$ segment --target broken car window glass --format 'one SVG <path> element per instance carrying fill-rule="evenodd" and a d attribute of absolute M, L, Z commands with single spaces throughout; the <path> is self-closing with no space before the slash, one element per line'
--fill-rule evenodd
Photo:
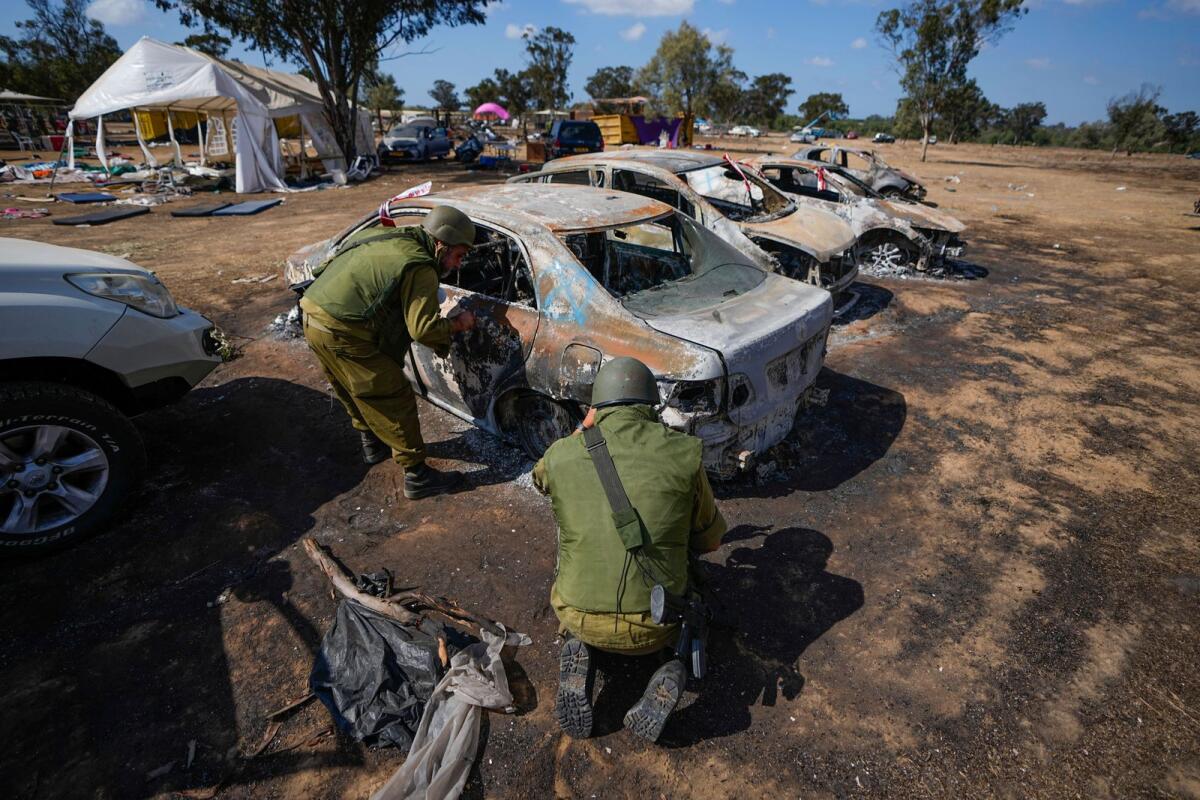
<path fill-rule="evenodd" d="M 509 303 L 531 307 L 536 307 L 531 273 L 522 250 L 515 240 L 500 232 L 486 227 L 476 221 L 476 242 L 464 258 L 460 268 L 448 281 L 455 286 Z"/>
<path fill-rule="evenodd" d="M 735 221 L 744 222 L 757 222 L 785 215 L 793 209 L 790 201 L 765 181 L 748 171 L 744 171 L 744 176 L 727 164 L 720 164 L 685 172 L 680 175 L 692 189 L 704 197 L 726 216 Z"/>
<path fill-rule="evenodd" d="M 763 281 L 766 273 L 734 247 L 681 214 L 671 214 L 651 221 L 612 227 L 601 231 L 564 235 L 563 240 L 589 272 L 630 311 L 641 316 L 652 316 L 685 313 L 706 308 L 753 289 Z"/>

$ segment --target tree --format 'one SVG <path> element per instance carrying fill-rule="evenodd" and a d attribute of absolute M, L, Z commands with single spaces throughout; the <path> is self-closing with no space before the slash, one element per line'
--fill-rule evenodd
<path fill-rule="evenodd" d="M 653 57 L 637 74 L 635 85 L 651 96 L 659 112 L 673 113 L 679 111 L 687 115 L 710 114 L 717 116 L 732 115 L 738 107 L 736 95 L 745 76 L 732 66 L 732 49 L 721 44 L 715 48 L 704 34 L 685 20 L 677 29 L 664 34 Z"/>
<path fill-rule="evenodd" d="M 64 0 L 60 5 L 48 0 L 25 0 L 33 13 L 33 19 L 16 22 L 16 28 L 23 34 L 19 40 L 0 36 L 0 51 L 4 52 L 5 62 L 0 68 L 5 88 L 37 95 L 73 100 L 97 79 L 122 53 L 116 41 L 106 33 L 102 24 L 86 15 L 87 0 Z"/>
<path fill-rule="evenodd" d="M 945 99 L 941 116 L 945 124 L 945 132 L 950 145 L 962 139 L 975 137 L 995 113 L 995 106 L 988 101 L 973 78 L 950 88 Z"/>
<path fill-rule="evenodd" d="M 1047 114 L 1044 102 L 1032 102 L 1020 104 L 1003 112 L 1003 126 L 1012 136 L 1012 143 L 1016 145 L 1032 141 L 1034 132 L 1043 122 Z"/>
<path fill-rule="evenodd" d="M 403 108 L 404 90 L 397 85 L 392 75 L 373 70 L 365 79 L 367 87 L 363 99 L 363 104 L 375 114 L 380 131 L 385 131 L 383 112 L 390 111 L 394 120 L 395 113 Z"/>
<path fill-rule="evenodd" d="M 849 113 L 849 107 L 844 101 L 841 93 L 822 92 L 810 95 L 799 107 L 799 111 L 806 122 L 810 122 L 828 111 L 833 115 L 844 116 Z"/>
<path fill-rule="evenodd" d="M 906 7 L 880 12 L 875 26 L 883 42 L 893 52 L 901 78 L 900 83 L 921 125 L 923 142 L 921 161 L 926 159 L 929 137 L 936 119 L 944 110 L 947 95 L 956 87 L 965 84 L 967 66 L 978 54 L 982 43 L 995 43 L 1025 11 L 1022 0 L 914 0 Z"/>
<path fill-rule="evenodd" d="M 521 119 L 523 136 L 527 134 L 527 126 L 528 114 L 533 97 L 533 83 L 527 70 L 514 73 L 504 69 L 497 69 L 494 73 L 494 78 L 498 88 L 502 104 L 511 116 L 516 116 Z"/>
<path fill-rule="evenodd" d="M 377 62 L 406 55 L 387 55 L 396 42 L 408 43 L 427 34 L 435 25 L 483 24 L 487 0 L 363 0 L 347 3 L 316 3 L 287 0 L 153 0 L 161 10 L 177 9 L 182 25 L 202 28 L 206 31 L 226 30 L 233 38 L 247 42 L 251 48 L 308 69 L 322 99 L 325 114 L 338 144 L 348 161 L 357 154 L 355 138 L 359 91 L 365 75 Z"/>
<path fill-rule="evenodd" d="M 567 73 L 573 58 L 574 35 L 552 25 L 535 32 L 524 33 L 528 63 L 526 73 L 530 82 L 533 96 L 542 108 L 553 109 L 565 107 L 571 98 L 567 86 Z"/>
<path fill-rule="evenodd" d="M 633 86 L 634 71 L 632 67 L 626 66 L 617 66 L 613 67 L 603 67 L 599 69 L 589 78 L 584 87 L 589 97 L 593 99 L 618 98 L 630 97 L 635 93 Z"/>
<path fill-rule="evenodd" d="M 1195 111 L 1188 111 L 1164 116 L 1162 120 L 1169 149 L 1173 153 L 1178 148 L 1180 152 L 1189 152 L 1192 144 L 1200 127 L 1200 118 Z"/>
<path fill-rule="evenodd" d="M 185 46 L 216 58 L 224 58 L 232 44 L 232 40 L 216 31 L 210 31 L 197 34 L 192 34 L 186 37 L 183 42 L 175 43 Z"/>
<path fill-rule="evenodd" d="M 429 96 L 434 100 L 436 108 L 448 111 L 456 110 L 460 108 L 462 103 L 456 91 L 455 84 L 442 79 L 439 79 L 434 81 L 434 88 L 428 92 Z"/>
<path fill-rule="evenodd" d="M 492 77 L 483 78 L 479 83 L 464 89 L 468 110 L 472 110 L 487 102 L 499 102 L 500 92 L 499 86 Z"/>
<path fill-rule="evenodd" d="M 784 73 L 771 73 L 771 74 L 756 76 L 746 92 L 745 101 L 745 113 L 748 119 L 756 124 L 772 127 L 783 114 L 788 98 L 794 91 L 791 87 L 791 78 Z"/>
<path fill-rule="evenodd" d="M 1159 139 L 1163 132 L 1163 128 L 1159 118 L 1166 110 L 1158 105 L 1157 101 L 1161 93 L 1161 88 L 1144 83 L 1137 91 L 1128 94 L 1121 98 L 1115 98 L 1109 101 L 1107 108 L 1113 135 L 1113 155 L 1123 148 L 1128 156 L 1134 149 L 1147 148 Z"/>

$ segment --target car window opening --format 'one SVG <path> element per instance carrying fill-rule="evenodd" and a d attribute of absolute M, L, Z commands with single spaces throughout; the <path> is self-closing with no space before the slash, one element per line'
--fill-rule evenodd
<path fill-rule="evenodd" d="M 476 242 L 463 260 L 460 269 L 445 281 L 459 288 L 487 296 L 511 304 L 537 308 L 531 272 L 523 252 L 517 242 L 507 235 L 476 222 Z"/>
<path fill-rule="evenodd" d="M 732 220 L 740 222 L 760 222 L 790 213 L 792 205 L 788 199 L 767 183 L 748 171 L 743 176 L 723 163 L 712 166 L 680 173 L 691 188 L 710 202 L 723 214 Z"/>
<path fill-rule="evenodd" d="M 695 216 L 694 207 L 678 189 L 654 177 L 628 170 L 616 169 L 613 172 L 613 189 L 632 193 L 651 198 L 667 204 L 691 216 Z"/>
<path fill-rule="evenodd" d="M 564 235 L 563 240 L 590 274 L 629 310 L 643 316 L 683 313 L 708 307 L 755 288 L 765 279 L 765 271 L 751 262 L 734 247 L 700 226 L 692 219 L 677 213 L 653 220 L 616 226 L 600 231 Z"/>
<path fill-rule="evenodd" d="M 808 170 L 798 168 L 776 167 L 762 169 L 762 174 L 775 186 L 782 191 L 806 197 L 835 202 L 839 202 L 841 197 L 839 193 L 830 189 L 822 190 L 818 189 L 818 180 L 816 174 Z"/>

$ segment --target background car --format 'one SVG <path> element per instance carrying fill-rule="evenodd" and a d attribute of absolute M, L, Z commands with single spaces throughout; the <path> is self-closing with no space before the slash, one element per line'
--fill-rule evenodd
<path fill-rule="evenodd" d="M 27 553 L 47 549 L 87 535 L 103 525 L 137 481 L 145 460 L 143 444 L 129 417 L 177 400 L 221 362 L 212 324 L 198 313 L 178 307 L 166 287 L 149 271 L 122 259 L 93 252 L 17 239 L 0 240 L 0 554 Z"/>
<path fill-rule="evenodd" d="M 437 125 L 431 119 L 394 125 L 383 138 L 378 147 L 378 153 L 381 164 L 391 160 L 426 160 L 448 156 L 452 148 L 452 142 L 445 127 Z"/>
<path fill-rule="evenodd" d="M 754 127 L 746 125 L 738 125 L 731 128 L 728 133 L 732 136 L 745 136 L 753 138 L 761 137 L 762 134 L 760 130 Z"/>
<path fill-rule="evenodd" d="M 831 211 L 809 208 L 798 212 L 796 204 L 750 167 L 741 167 L 715 155 L 686 150 L 632 149 L 560 159 L 539 172 L 511 177 L 509 183 L 529 182 L 605 186 L 665 202 L 694 218 L 728 242 L 784 276 L 809 283 L 832 292 L 836 299 L 853 300 L 853 295 L 846 291 L 858 273 L 854 246 L 856 238 L 851 226 Z M 851 304 L 843 302 L 834 313 L 843 313 Z"/>
<path fill-rule="evenodd" d="M 877 132 L 874 136 L 872 140 L 875 143 L 895 143 L 895 137 L 890 134 L 882 132 Z"/>
<path fill-rule="evenodd" d="M 599 127 L 594 121 L 572 120 L 556 120 L 551 127 L 547 139 L 546 154 L 547 160 L 575 154 L 602 152 L 604 148 L 603 138 Z"/>
<path fill-rule="evenodd" d="M 436 204 L 450 204 L 467 214 L 477 227 L 476 243 L 461 265 L 442 285 L 446 308 L 463 307 L 476 314 L 476 328 L 455 338 L 445 358 L 418 344 L 402 360 L 416 391 L 430 402 L 490 432 L 517 440 L 536 459 L 557 438 L 572 433 L 589 401 L 594 377 L 603 361 L 620 356 L 637 356 L 655 373 L 663 400 L 662 421 L 703 440 L 703 466 L 724 478 L 750 468 L 756 457 L 786 437 L 823 363 L 832 302 L 826 291 L 773 274 L 692 219 L 663 203 L 627 193 L 581 186 L 508 184 L 458 190 L 390 203 L 390 214 L 400 226 L 417 224 Z M 378 233 L 379 217 L 374 211 L 332 239 L 305 248 L 289 259 L 288 279 L 299 279 L 343 244 Z"/>
<path fill-rule="evenodd" d="M 791 157 L 798 160 L 825 162 L 842 168 L 885 197 L 892 198 L 910 198 L 918 201 L 924 198 L 927 191 L 915 176 L 891 166 L 873 151 L 860 148 L 821 145 L 801 148 Z"/>
<path fill-rule="evenodd" d="M 855 140 L 859 138 L 859 135 L 857 131 L 851 130 L 846 133 L 845 138 L 849 140 Z"/>

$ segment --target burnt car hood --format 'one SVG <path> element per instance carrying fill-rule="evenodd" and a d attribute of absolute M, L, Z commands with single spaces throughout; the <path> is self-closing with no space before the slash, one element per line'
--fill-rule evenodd
<path fill-rule="evenodd" d="M 745 232 L 757 234 L 785 243 L 798 245 L 823 262 L 840 255 L 855 243 L 856 237 L 850 225 L 838 215 L 829 211 L 808 207 L 798 207 L 794 212 L 778 219 L 759 223 L 744 222 L 740 224 Z"/>
<path fill-rule="evenodd" d="M 966 227 L 961 221 L 954 217 L 931 207 L 914 203 L 896 202 L 883 200 L 873 202 L 892 216 L 903 218 L 917 228 L 943 230 L 953 233 L 961 233 Z"/>
<path fill-rule="evenodd" d="M 755 289 L 717 305 L 693 312 L 644 318 L 647 325 L 659 331 L 720 352 L 732 371 L 738 371 L 736 359 L 761 357 L 765 359 L 789 350 L 817 335 L 829 325 L 832 318 L 832 297 L 826 290 L 771 273 Z"/>

